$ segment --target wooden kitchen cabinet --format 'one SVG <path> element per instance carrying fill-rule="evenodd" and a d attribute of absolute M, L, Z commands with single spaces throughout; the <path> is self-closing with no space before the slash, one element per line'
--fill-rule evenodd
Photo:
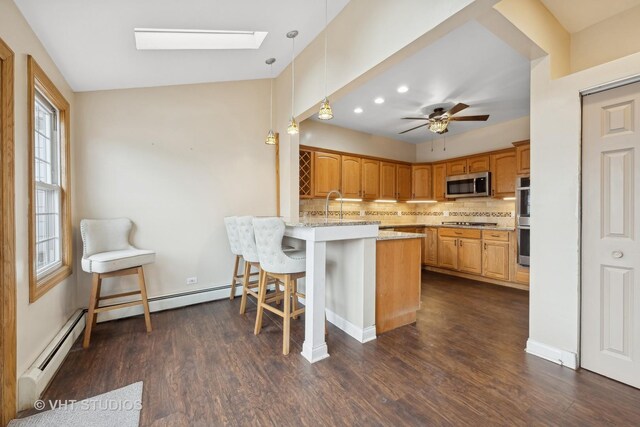
<path fill-rule="evenodd" d="M 362 179 L 362 198 L 366 200 L 375 200 L 380 198 L 380 162 L 376 160 L 366 159 L 362 159 L 362 173 L 361 171 Z"/>
<path fill-rule="evenodd" d="M 482 274 L 482 241 L 479 239 L 470 239 L 462 238 L 458 240 L 458 270 L 470 274 Z"/>
<path fill-rule="evenodd" d="M 438 236 L 438 266 L 443 268 L 447 268 L 457 270 L 458 268 L 458 238 L 454 237 Z"/>
<path fill-rule="evenodd" d="M 459 159 L 452 161 L 446 163 L 447 172 L 446 173 L 447 176 L 467 174 L 467 158 L 464 159 Z"/>
<path fill-rule="evenodd" d="M 512 143 L 516 148 L 516 169 L 518 175 L 530 175 L 530 144 L 529 140 Z"/>
<path fill-rule="evenodd" d="M 423 252 L 422 263 L 427 265 L 434 266 L 438 266 L 438 229 L 436 228 L 426 227 L 423 232 L 426 235 L 423 239 Z"/>
<path fill-rule="evenodd" d="M 472 156 L 467 159 L 467 173 L 476 173 L 490 171 L 490 155 L 480 155 L 478 156 Z"/>
<path fill-rule="evenodd" d="M 380 162 L 380 199 L 389 199 L 393 200 L 397 198 L 396 193 L 396 164 L 388 162 Z"/>
<path fill-rule="evenodd" d="M 492 196 L 498 198 L 515 196 L 516 174 L 516 149 L 511 149 L 503 152 L 496 153 L 491 155 L 492 191 Z"/>
<path fill-rule="evenodd" d="M 501 280 L 509 280 L 509 262 L 510 246 L 509 242 L 505 242 L 488 240 L 484 240 L 482 257 L 483 259 L 482 275 L 486 277 Z"/>
<path fill-rule="evenodd" d="M 398 164 L 396 166 L 396 172 L 397 176 L 396 183 L 396 187 L 397 199 L 404 201 L 412 199 L 412 169 L 410 165 Z"/>
<path fill-rule="evenodd" d="M 344 198 L 358 198 L 362 197 L 361 182 L 361 172 L 362 174 L 361 158 L 352 156 L 343 155 L 342 157 L 341 174 L 342 172 L 341 181 L 341 193 Z"/>
<path fill-rule="evenodd" d="M 316 151 L 314 154 L 314 170 L 313 174 L 314 178 L 314 197 L 326 197 L 331 190 L 339 190 L 341 187 L 341 168 L 342 164 L 341 155 L 332 153 L 328 153 Z"/>
<path fill-rule="evenodd" d="M 412 178 L 413 190 L 412 199 L 417 200 L 431 200 L 433 188 L 432 183 L 432 170 L 431 165 L 414 165 L 412 168 Z"/>
<path fill-rule="evenodd" d="M 434 200 L 441 201 L 446 201 L 445 193 L 446 195 L 446 183 L 447 167 L 446 163 L 432 164 L 433 188 L 432 196 Z"/>

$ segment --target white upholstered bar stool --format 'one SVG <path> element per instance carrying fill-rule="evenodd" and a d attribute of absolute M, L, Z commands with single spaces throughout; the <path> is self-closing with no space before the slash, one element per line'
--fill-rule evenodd
<path fill-rule="evenodd" d="M 239 238 L 242 249 L 242 254 L 245 264 L 243 275 L 243 289 L 240 310 L 240 314 L 244 314 L 246 310 L 247 295 L 251 295 L 258 300 L 258 292 L 262 271 L 261 271 L 252 222 L 253 217 L 249 216 L 236 217 Z M 275 285 L 275 294 L 269 296 L 269 301 L 279 301 L 282 295 L 280 291 L 278 282 L 276 280 Z M 255 268 L 259 276 L 257 281 L 251 281 L 249 277 L 255 274 L 251 272 L 252 267 Z"/>
<path fill-rule="evenodd" d="M 230 299 L 233 300 L 235 296 L 236 285 L 238 284 L 242 285 L 244 276 L 239 271 L 241 261 L 243 261 L 242 251 L 242 247 L 240 240 L 237 220 L 236 216 L 224 217 L 224 221 L 228 237 L 231 253 L 235 255 L 235 259 L 232 277 L 230 285 L 231 288 L 230 293 Z M 252 275 L 257 275 L 257 272 Z"/>
<path fill-rule="evenodd" d="M 283 354 L 289 354 L 290 332 L 290 324 L 291 318 L 295 318 L 304 312 L 304 308 L 297 309 L 297 298 L 303 295 L 297 292 L 297 280 L 305 276 L 306 266 L 305 251 L 284 252 L 282 248 L 282 244 L 285 228 L 285 224 L 281 218 L 253 218 L 253 227 L 262 273 L 259 287 L 258 308 L 254 333 L 259 335 L 262 325 L 262 319 L 264 308 L 282 317 L 283 317 Z M 268 304 L 266 297 L 266 282 L 270 278 L 284 282 L 284 308 L 280 310 Z"/>
<path fill-rule="evenodd" d="M 83 244 L 83 255 L 81 264 L 84 271 L 92 274 L 92 286 L 88 310 L 83 347 L 88 348 L 90 341 L 91 332 L 96 323 L 97 315 L 102 312 L 138 305 L 143 306 L 146 329 L 149 334 L 152 330 L 144 275 L 142 266 L 155 262 L 155 251 L 136 248 L 130 244 L 129 237 L 133 224 L 131 220 L 126 218 L 100 220 L 88 219 L 82 220 L 80 225 Z M 102 279 L 107 278 L 134 274 L 138 276 L 139 290 L 101 297 Z M 133 301 L 100 307 L 100 301 L 140 294 L 141 299 Z"/>

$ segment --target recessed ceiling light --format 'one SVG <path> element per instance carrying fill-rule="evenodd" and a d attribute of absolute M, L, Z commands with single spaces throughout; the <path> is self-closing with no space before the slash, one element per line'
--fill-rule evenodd
<path fill-rule="evenodd" d="M 378 97 L 374 99 L 374 102 L 377 104 L 381 104 L 385 102 L 384 98 L 380 97 Z"/>
<path fill-rule="evenodd" d="M 259 49 L 268 32 L 256 31 L 228 31 L 206 30 L 170 29 L 136 28 L 134 30 L 136 45 L 137 50 L 199 50 L 222 49 Z"/>
<path fill-rule="evenodd" d="M 399 93 L 404 93 L 408 92 L 409 88 L 405 85 L 403 85 L 399 87 L 398 86 L 397 91 Z"/>
<path fill-rule="evenodd" d="M 356 107 L 354 110 L 354 113 L 359 114 L 360 114 L 364 111 L 363 110 L 361 107 Z"/>

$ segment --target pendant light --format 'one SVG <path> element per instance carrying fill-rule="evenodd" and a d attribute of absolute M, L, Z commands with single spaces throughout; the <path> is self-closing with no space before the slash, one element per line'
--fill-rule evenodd
<path fill-rule="evenodd" d="M 294 106 L 295 84 L 295 38 L 298 34 L 298 30 L 294 30 L 287 33 L 286 36 L 292 40 L 292 78 L 292 83 L 291 96 L 292 94 L 291 105 L 292 111 L 291 118 L 289 124 L 287 128 L 287 133 L 291 135 L 299 134 L 299 128 L 294 116 Z"/>
<path fill-rule="evenodd" d="M 328 99 L 327 92 L 327 52 L 328 24 L 328 0 L 325 0 L 325 18 L 324 41 L 324 92 L 325 96 L 321 103 L 318 118 L 322 120 L 329 120 L 333 118 L 333 113 Z"/>
<path fill-rule="evenodd" d="M 265 140 L 265 144 L 270 145 L 276 145 L 276 139 L 275 134 L 273 131 L 273 80 L 272 65 L 277 60 L 274 58 L 270 58 L 265 61 L 270 67 L 270 129 L 267 136 Z"/>

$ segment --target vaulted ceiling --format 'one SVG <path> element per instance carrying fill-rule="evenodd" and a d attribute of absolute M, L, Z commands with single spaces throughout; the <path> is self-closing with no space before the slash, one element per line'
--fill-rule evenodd
<path fill-rule="evenodd" d="M 291 60 L 291 42 L 284 34 L 296 28 L 300 33 L 296 40 L 296 53 L 300 51 L 324 29 L 324 2 L 316 0 L 280 0 L 276 1 L 254 0 L 118 0 L 91 1 L 84 0 L 14 0 L 74 91 L 83 91 L 266 78 L 270 76 L 265 60 L 270 57 L 278 59 L 273 67 L 274 74 L 279 74 Z M 235 51 L 136 51 L 133 31 L 135 27 L 181 29 L 220 30 L 248 30 L 269 32 L 260 49 Z M 328 0 L 329 21 L 334 18 L 350 0 Z"/>
<path fill-rule="evenodd" d="M 577 1 L 563 0 L 540 0 L 569 33 L 574 33 L 582 30 L 588 27 L 634 7 L 640 6 L 640 0 L 581 0 Z"/>

